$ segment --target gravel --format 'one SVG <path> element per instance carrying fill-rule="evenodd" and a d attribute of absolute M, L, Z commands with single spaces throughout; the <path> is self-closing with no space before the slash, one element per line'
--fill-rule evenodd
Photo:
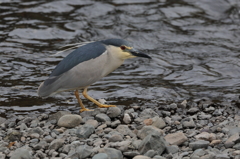
<path fill-rule="evenodd" d="M 75 159 L 125 159 L 129 158 L 140 159 L 240 159 L 240 139 L 239 135 L 240 131 L 240 113 L 239 108 L 235 106 L 234 102 L 226 105 L 212 102 L 207 100 L 200 100 L 193 102 L 185 102 L 167 104 L 156 110 L 137 106 L 128 107 L 123 110 L 117 107 L 107 108 L 98 108 L 93 111 L 80 113 L 76 112 L 60 111 L 50 115 L 46 114 L 42 114 L 33 116 L 15 115 L 13 114 L 6 118 L 0 118 L 0 158 L 21 159 L 30 159 L 34 158 L 39 159 L 50 159 L 54 158 Z"/>

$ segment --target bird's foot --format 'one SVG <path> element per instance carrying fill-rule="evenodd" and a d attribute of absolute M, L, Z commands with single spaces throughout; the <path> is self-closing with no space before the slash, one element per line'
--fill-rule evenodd
<path fill-rule="evenodd" d="M 93 110 L 85 108 L 83 108 L 79 110 L 81 111 L 79 112 L 89 111 L 93 111 Z"/>
<path fill-rule="evenodd" d="M 98 107 L 103 108 L 116 107 L 115 105 L 98 105 Z"/>

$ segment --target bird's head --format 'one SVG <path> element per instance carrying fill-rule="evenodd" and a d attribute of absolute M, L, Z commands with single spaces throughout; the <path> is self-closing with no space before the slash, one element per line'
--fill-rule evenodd
<path fill-rule="evenodd" d="M 102 40 L 101 42 L 106 46 L 107 50 L 115 56 L 124 60 L 130 58 L 139 57 L 150 58 L 151 60 L 151 57 L 145 54 L 140 52 L 131 45 L 128 41 L 121 39 L 108 39 L 106 40 Z"/>

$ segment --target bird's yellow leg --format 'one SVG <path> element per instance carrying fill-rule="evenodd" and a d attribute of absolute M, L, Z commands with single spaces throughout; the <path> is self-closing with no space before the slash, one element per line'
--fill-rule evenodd
<path fill-rule="evenodd" d="M 97 105 L 98 105 L 98 107 L 102 108 L 115 107 L 117 106 L 113 105 L 106 105 L 102 104 L 91 97 L 87 94 L 87 87 L 86 87 L 83 92 L 84 93 L 82 93 L 85 98 L 91 101 Z"/>
<path fill-rule="evenodd" d="M 84 107 L 86 106 L 83 105 L 83 104 L 81 99 L 80 99 L 78 90 L 76 90 L 75 93 L 75 95 L 81 108 L 80 111 L 80 112 L 87 111 L 93 111 Z"/>

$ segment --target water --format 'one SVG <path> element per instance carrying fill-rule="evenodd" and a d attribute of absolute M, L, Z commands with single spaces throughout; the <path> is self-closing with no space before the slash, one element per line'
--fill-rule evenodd
<path fill-rule="evenodd" d="M 7 116 L 11 114 L 46 113 L 50 113 L 60 110 L 75 110 L 79 109 L 73 92 L 66 92 L 44 99 L 38 97 L 36 92 L 39 85 L 51 72 L 61 59 L 60 57 L 54 57 L 50 56 L 61 50 L 62 46 L 73 43 L 100 40 L 108 38 L 123 38 L 133 42 L 134 46 L 151 56 L 152 60 L 138 58 L 127 60 L 120 68 L 89 88 L 89 94 L 95 98 L 105 98 L 109 104 L 115 104 L 119 106 L 140 105 L 144 107 L 158 107 L 164 103 L 195 99 L 208 98 L 218 101 L 229 101 L 238 99 L 240 92 L 240 46 L 240 0 L 219 0 L 218 2 L 205 0 L 164 1 L 150 0 L 132 0 L 128 1 L 116 0 L 107 2 L 90 0 L 82 1 L 73 0 L 53 1 L 42 0 L 38 1 L 18 0 L 13 1 L 3 0 L 0 3 L 0 116 Z M 84 100 L 86 107 L 95 107 L 92 103 Z"/>

